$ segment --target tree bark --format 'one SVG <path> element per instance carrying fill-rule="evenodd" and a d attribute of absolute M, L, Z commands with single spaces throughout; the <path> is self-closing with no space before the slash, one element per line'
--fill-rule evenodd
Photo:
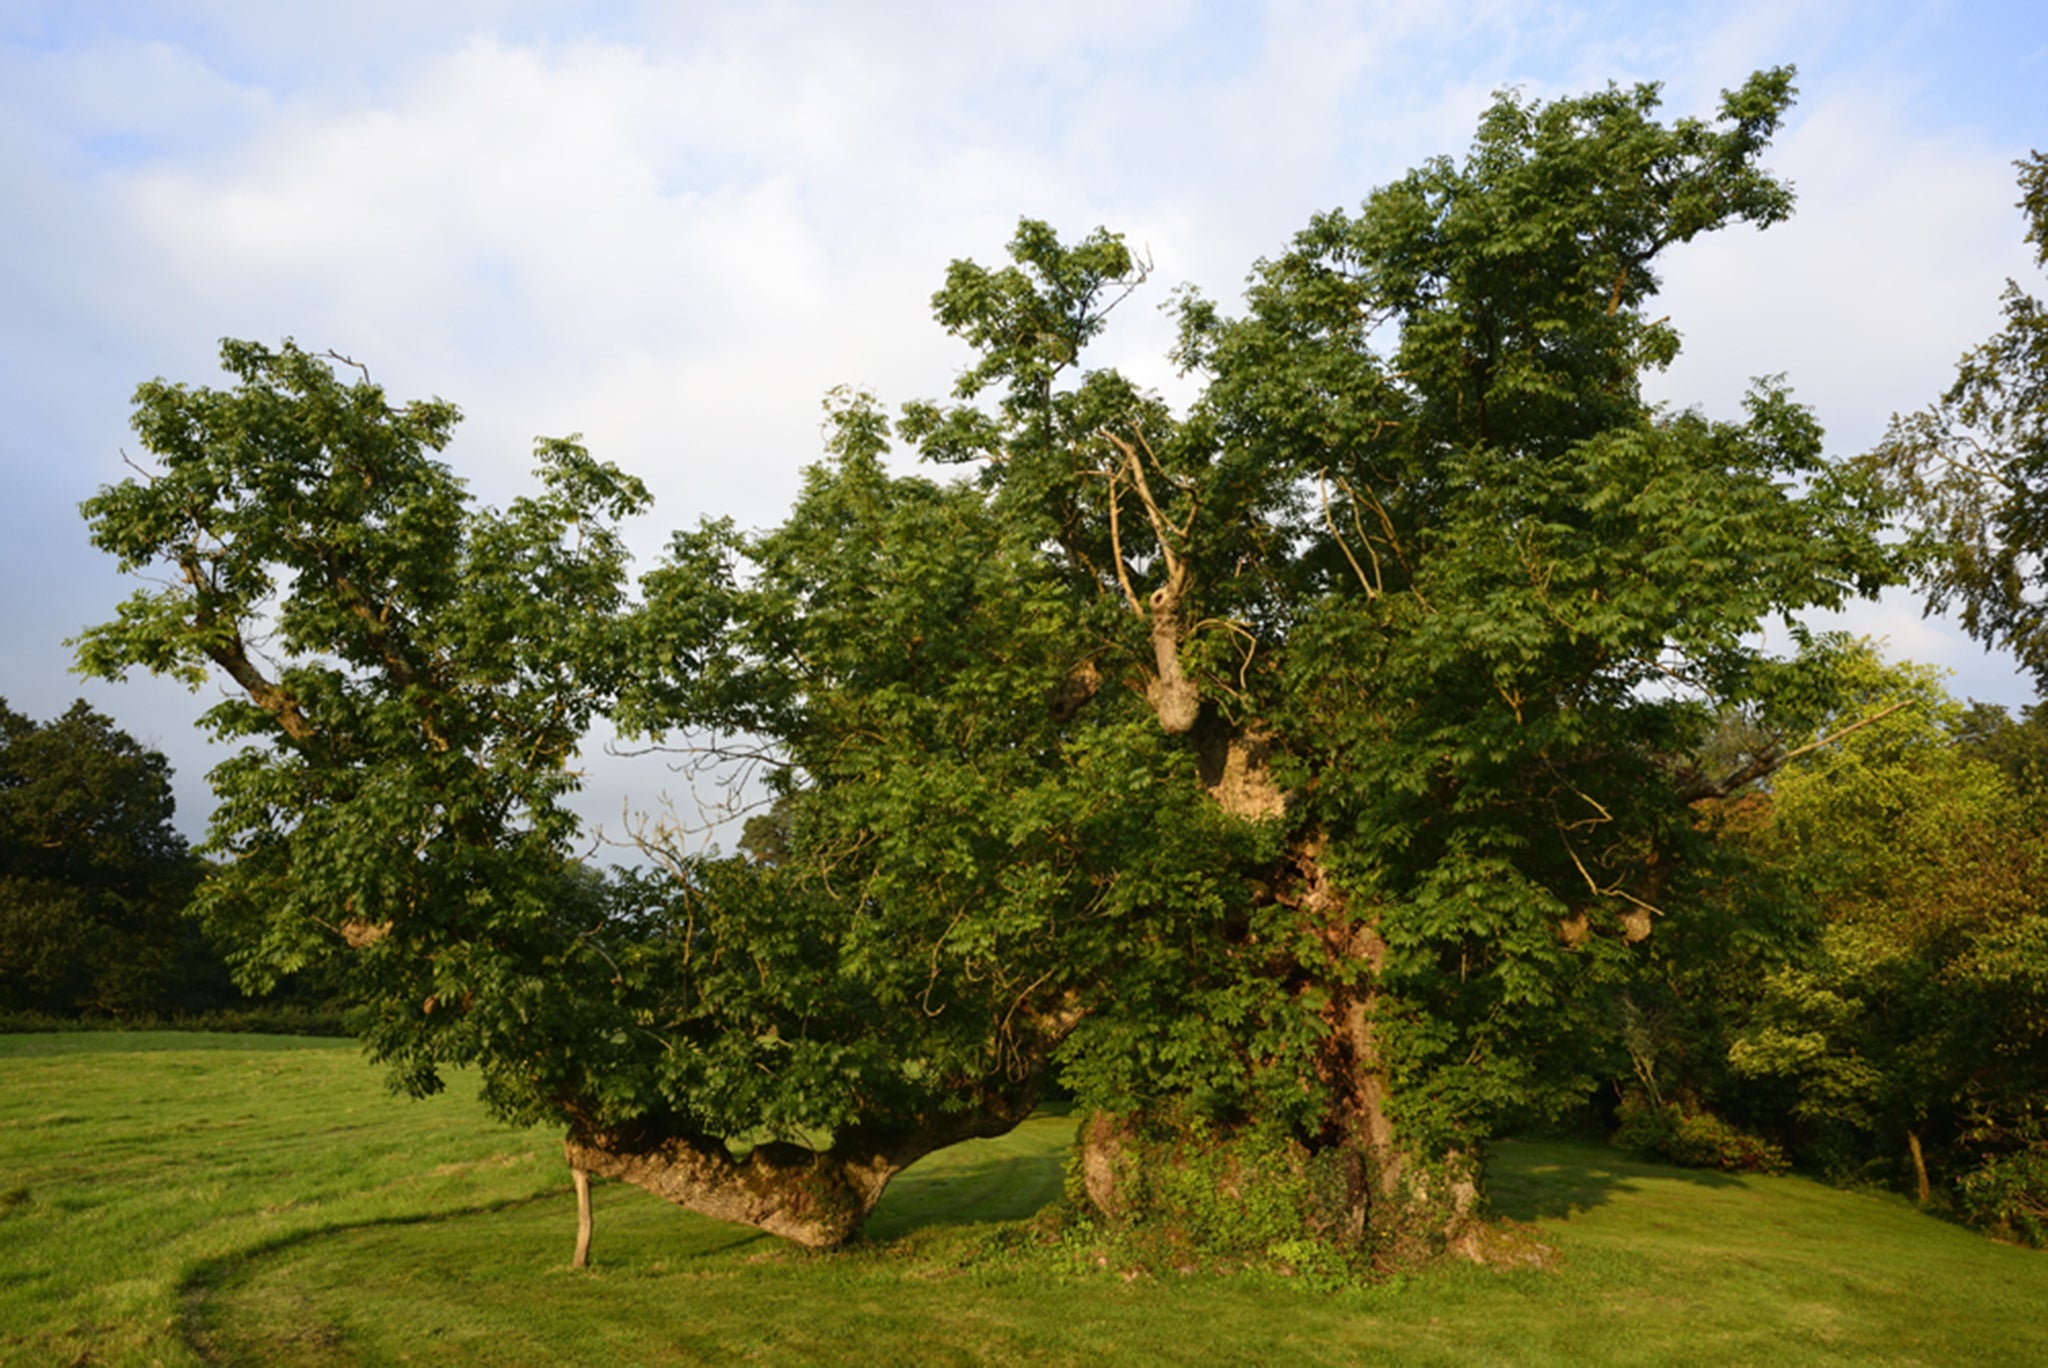
<path fill-rule="evenodd" d="M 578 1229 L 572 1267 L 580 1269 L 588 1268 L 593 1229 L 593 1223 L 589 1169 L 576 1167 L 571 1170 L 578 1206 Z"/>
<path fill-rule="evenodd" d="M 738 1157 L 718 1138 L 686 1135 L 573 1132 L 564 1140 L 565 1157 L 574 1170 L 622 1180 L 711 1218 L 747 1224 L 812 1248 L 835 1247 L 856 1236 L 895 1174 L 930 1153 L 967 1139 L 1004 1135 L 1032 1113 L 1039 1091 L 1035 1081 L 1011 1095 L 985 1099 L 983 1107 L 964 1113 L 927 1116 L 895 1127 L 866 1127 L 847 1132 L 823 1150 L 782 1142 L 766 1142 Z"/>
<path fill-rule="evenodd" d="M 1476 1171 L 1466 1155 L 1422 1155 L 1400 1137 L 1388 1109 L 1393 1085 L 1378 1035 L 1379 979 L 1389 950 L 1371 908 L 1356 908 L 1333 881 L 1323 861 L 1325 839 L 1317 832 L 1298 838 L 1276 880 L 1278 901 L 1292 908 L 1327 956 L 1326 962 L 1301 964 L 1300 971 L 1329 987 L 1325 1042 L 1317 1065 L 1332 1102 L 1318 1146 L 1338 1153 L 1346 1181 L 1345 1235 L 1352 1241 L 1423 1238 L 1453 1243 L 1468 1231 L 1480 1202 Z M 1274 738 L 1260 727 L 1231 727 L 1210 715 L 1189 721 L 1198 701 L 1167 686 L 1193 686 L 1169 666 L 1170 653 L 1155 634 L 1160 670 L 1150 698 L 1163 730 L 1171 734 L 1190 732 L 1200 779 L 1209 797 L 1234 818 L 1255 823 L 1285 816 L 1289 800 L 1270 774 Z M 1093 1205 L 1112 1221 L 1135 1215 L 1138 1199 L 1126 1186 L 1152 1157 L 1133 1151 L 1144 1144 L 1134 1119 L 1097 1115 L 1083 1128 L 1080 1142 L 1082 1182 Z M 1155 594 L 1153 626 L 1159 630 L 1162 608 Z"/>
<path fill-rule="evenodd" d="M 1916 1181 L 1916 1195 L 1918 1204 L 1925 1206 L 1931 1201 L 1931 1186 L 1920 1139 L 1916 1131 L 1909 1129 L 1906 1133 L 1909 1153 L 1914 1169 Z"/>
<path fill-rule="evenodd" d="M 1352 1222 L 1358 1236 L 1372 1226 L 1376 1237 L 1404 1238 L 1412 1233 L 1451 1241 L 1463 1232 L 1480 1205 L 1477 1178 L 1462 1154 L 1426 1156 L 1401 1139 L 1388 1108 L 1394 1087 L 1377 1033 L 1382 997 L 1378 984 L 1389 949 L 1370 910 L 1357 908 L 1336 886 L 1322 862 L 1323 843 L 1319 836 L 1298 846 L 1294 858 L 1300 889 L 1298 911 L 1328 951 L 1331 994 L 1327 1016 L 1330 1032 L 1322 1065 L 1323 1080 L 1334 1098 L 1328 1129 L 1329 1140 L 1357 1157 L 1351 1184 Z M 1350 967 L 1363 964 L 1366 972 L 1353 982 Z"/>
<path fill-rule="evenodd" d="M 1195 726 L 1200 714 L 1201 701 L 1198 686 L 1185 675 L 1178 655 L 1184 634 L 1181 610 L 1191 579 L 1183 564 L 1169 574 L 1166 583 L 1149 595 L 1149 635 L 1154 651 L 1155 676 L 1147 688 L 1147 700 L 1164 731 L 1176 735 L 1185 734 Z"/>

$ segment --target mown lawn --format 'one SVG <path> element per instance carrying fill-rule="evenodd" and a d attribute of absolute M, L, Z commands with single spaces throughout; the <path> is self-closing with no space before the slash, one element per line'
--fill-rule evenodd
<path fill-rule="evenodd" d="M 569 1270 L 574 1207 L 554 1138 L 491 1124 L 465 1091 L 419 1104 L 389 1097 L 348 1042 L 155 1034 L 0 1037 L 0 1361 L 30 1363 L 1104 1363 L 1219 1364 L 2048 1363 L 2048 1255 L 1996 1245 L 1887 1198 L 1838 1192 L 1798 1178 L 1732 1179 L 1637 1164 L 1595 1145 L 1504 1143 L 1491 1168 L 1494 1202 L 1507 1215 L 1536 1223 L 1562 1256 L 1552 1272 L 1443 1267 L 1375 1289 L 1321 1294 L 1286 1279 L 1072 1274 L 1052 1258 L 1004 1254 L 1001 1221 L 1025 1216 L 1055 1195 L 1071 1122 L 1042 1116 L 1009 1136 L 936 1155 L 898 1181 L 860 1249 L 810 1256 L 750 1230 L 701 1220 L 620 1185 L 599 1186 L 596 1268 Z"/>

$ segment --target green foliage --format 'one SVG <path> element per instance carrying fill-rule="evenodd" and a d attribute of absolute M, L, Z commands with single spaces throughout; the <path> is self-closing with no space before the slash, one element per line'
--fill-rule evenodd
<path fill-rule="evenodd" d="M 165 1011 L 204 1009 L 230 996 L 217 957 L 179 916 L 199 872 L 172 823 L 174 807 L 166 759 L 115 727 L 111 720 L 80 701 L 60 717 L 39 725 L 0 702 L 0 1011 L 70 1016 L 86 1014 L 126 1017 Z"/>
<path fill-rule="evenodd" d="M 862 395 L 834 403 L 834 460 L 811 472 L 803 497 L 783 528 L 749 539 L 716 524 L 678 537 L 669 562 L 645 577 L 646 606 L 636 621 L 648 672 L 618 713 L 622 726 L 773 738 L 743 747 L 773 758 L 774 863 L 692 867 L 692 912 L 716 958 L 689 962 L 688 1022 L 663 1064 L 665 1093 L 715 1132 L 745 1129 L 749 1109 L 770 1108 L 771 1128 L 839 1128 L 869 1118 L 968 1100 L 979 1088 L 1030 1088 L 1070 1014 L 1152 978 L 1163 992 L 1194 926 L 1242 904 L 1242 888 L 1204 862 L 1247 843 L 1202 804 L 1187 758 L 1161 746 L 1128 704 L 1098 727 L 1076 729 L 1047 704 L 1086 647 L 1072 605 L 972 487 L 889 476 L 880 461 L 887 424 Z M 769 1061 L 735 1059 L 735 1027 L 751 1019 L 745 1038 L 779 1041 Z M 823 1066 L 813 1083 L 794 1074 L 805 1057 Z M 1152 903 L 1161 878 L 1174 882 L 1172 904 Z M 661 1017 L 677 1022 L 676 994 Z"/>
<path fill-rule="evenodd" d="M 1702 858 L 1673 756 L 1691 751 L 1721 707 L 1767 702 L 1775 677 L 1742 638 L 1765 614 L 1828 603 L 1883 579 L 1868 491 L 1822 462 L 1813 421 L 1776 387 L 1759 391 L 1743 424 L 1650 410 L 1640 400 L 1639 371 L 1669 356 L 1670 334 L 1645 314 L 1657 252 L 1713 225 L 1781 217 L 1790 197 L 1751 161 L 1790 93 L 1786 73 L 1772 72 L 1729 97 L 1722 126 L 1654 124 L 1650 88 L 1535 106 L 1504 100 L 1487 118 L 1463 167 L 1439 160 L 1370 198 L 1359 216 L 1325 215 L 1253 279 L 1248 317 L 1229 321 L 1198 301 L 1184 311 L 1183 357 L 1210 374 L 1210 388 L 1184 435 L 1206 519 L 1259 529 L 1248 574 L 1200 582 L 1200 613 L 1286 627 L 1262 632 L 1229 710 L 1272 718 L 1300 784 L 1288 817 L 1328 833 L 1328 860 L 1389 944 L 1383 983 L 1398 997 L 1389 1043 L 1405 1119 L 1435 1147 L 1511 1115 L 1555 1111 L 1602 1065 L 1604 993 L 1647 959 L 1636 919 L 1692 902 L 1685 883 Z M 1261 498 L 1227 502 L 1256 478 Z"/>
<path fill-rule="evenodd" d="M 2039 1247 L 2048 1247 L 2048 1145 L 2037 1143 L 2034 1147 L 1992 1157 L 1978 1167 L 1964 1174 L 1957 1182 L 1956 1197 L 1958 1211 L 1972 1223 L 2012 1240 Z"/>
<path fill-rule="evenodd" d="M 442 1064 L 483 1062 L 493 1095 L 511 1113 L 536 1108 L 527 1063 L 588 1030 L 606 970 L 586 940 L 565 850 L 576 824 L 559 802 L 577 783 L 567 760 L 611 690 L 625 555 L 614 521 L 646 503 L 642 487 L 565 441 L 539 444 L 541 490 L 502 511 L 472 508 L 458 480 L 431 455 L 447 442 L 458 414 L 439 400 L 394 408 L 366 376 L 344 385 L 327 357 L 231 341 L 221 355 L 237 385 L 222 391 L 152 381 L 137 390 L 135 428 L 157 469 L 103 490 L 83 505 L 96 543 L 130 570 L 166 570 L 164 587 L 142 591 L 76 642 L 82 670 L 112 678 L 136 666 L 199 681 L 218 668 L 242 693 L 207 712 L 205 726 L 242 748 L 212 773 L 218 804 L 207 851 L 219 859 L 196 904 L 210 932 L 231 945 L 239 981 L 251 991 L 346 960 L 345 997 L 364 1006 L 363 1037 L 411 1091 L 434 1091 Z"/>
<path fill-rule="evenodd" d="M 1440 160 L 1372 196 L 1358 216 L 1326 214 L 1256 273 L 1242 319 L 1185 296 L 1179 359 L 1205 381 L 1204 396 L 1180 423 L 1116 375 L 1094 370 L 1052 387 L 1071 348 L 1003 350 L 1016 289 L 1036 279 L 1042 316 L 1086 334 L 1071 305 L 1109 287 L 1102 234 L 1059 257 L 1027 223 L 998 309 L 986 304 L 988 272 L 958 268 L 938 312 L 984 354 L 967 392 L 1008 379 L 999 421 L 968 407 L 913 406 L 902 430 L 936 460 L 989 457 L 982 479 L 1005 526 L 1058 574 L 1104 641 L 1092 662 L 1202 747 L 1260 735 L 1287 796 L 1282 860 L 1244 871 L 1272 894 L 1224 920 L 1226 955 L 1175 972 L 1167 998 L 1129 997 L 1084 1022 L 1061 1056 L 1082 1099 L 1116 1110 L 1170 1095 L 1215 1118 L 1288 1115 L 1305 1138 L 1332 1125 L 1329 1017 L 1360 995 L 1378 995 L 1401 1113 L 1427 1151 L 1513 1115 L 1554 1110 L 1580 1095 L 1602 1061 L 1600 985 L 1624 981 L 1646 955 L 1630 927 L 1701 854 L 1674 766 L 1725 706 L 1784 694 L 1783 679 L 1743 641 L 1762 615 L 1827 603 L 1884 580 L 1870 489 L 1822 461 L 1812 420 L 1777 387 L 1760 390 L 1742 424 L 1650 411 L 1640 398 L 1638 371 L 1670 357 L 1674 334 L 1644 314 L 1658 252 L 1723 222 L 1782 218 L 1790 195 L 1753 161 L 1791 94 L 1783 71 L 1762 74 L 1727 99 L 1720 123 L 1655 124 L 1651 87 L 1535 106 L 1504 99 L 1487 118 L 1464 165 Z M 1297 901 L 1307 847 L 1340 885 L 1356 922 L 1342 931 L 1307 924 Z M 1384 968 L 1327 951 L 1359 922 L 1386 943 Z M 1597 932 L 1568 945 L 1557 928 L 1591 917 Z"/>
<path fill-rule="evenodd" d="M 2009 740 L 1990 748 L 1986 722 L 1949 701 L 1928 670 L 1881 666 L 1867 657 L 1862 670 L 1867 700 L 1912 704 L 1822 749 L 1774 781 L 1769 820 L 1753 833 L 1755 847 L 1824 918 L 1813 952 L 1768 976 L 1750 1021 L 1729 1052 L 1734 1070 L 1753 1079 L 1790 1084 L 1789 1117 L 1841 1162 L 1843 1137 L 1884 1176 L 1902 1181 L 1909 1148 L 1920 1146 L 1933 1182 L 1946 1189 L 1982 1167 L 2014 1176 L 2032 1172 L 2037 1102 L 2048 1090 L 2048 908 L 2040 895 L 2048 869 L 2040 800 L 2016 790 L 2007 771 L 1979 755 L 2026 756 L 2032 747 Z"/>
<path fill-rule="evenodd" d="M 1657 1103 L 1640 1093 L 1629 1093 L 1619 1107 L 1613 1143 L 1647 1158 L 1658 1159 L 1685 1167 L 1734 1172 L 1781 1173 L 1791 1166 L 1783 1148 L 1767 1139 L 1746 1132 L 1710 1112 L 1693 1108 L 1676 1101 Z"/>
<path fill-rule="evenodd" d="M 1312 1151 L 1275 1121 L 1221 1130 L 1200 1118 L 1156 1111 L 1125 1118 L 1094 1117 L 1083 1128 L 1096 1133 L 1095 1144 L 1074 1150 L 1067 1163 L 1065 1199 L 1070 1209 L 1083 1214 L 1068 1240 L 1092 1250 L 1109 1249 L 1121 1267 L 1157 1272 L 1201 1268 L 1282 1270 L 1337 1286 L 1369 1275 L 1376 1250 L 1368 1235 L 1385 1238 L 1354 1219 L 1353 1202 L 1360 1179 L 1354 1160 L 1337 1150 Z M 1096 1190 L 1115 1193 L 1106 1209 L 1091 1196 Z"/>
<path fill-rule="evenodd" d="M 2026 706 L 2017 720 L 1999 706 L 1973 702 L 1965 709 L 1956 731 L 1958 752 L 1967 757 L 1988 762 L 2001 771 L 2016 793 L 2030 802 L 2048 798 L 2048 704 L 2038 703 Z"/>

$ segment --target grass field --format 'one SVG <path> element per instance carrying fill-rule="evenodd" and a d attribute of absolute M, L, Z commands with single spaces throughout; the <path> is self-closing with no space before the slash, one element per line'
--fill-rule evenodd
<path fill-rule="evenodd" d="M 1838 1192 L 1798 1178 L 1722 1178 L 1634 1163 L 1596 1145 L 1504 1143 L 1490 1165 L 1496 1207 L 1538 1225 L 1562 1257 L 1552 1272 L 1442 1267 L 1375 1289 L 1318 1294 L 1280 1277 L 1073 1275 L 1046 1258 L 1002 1255 L 1000 1221 L 1026 1216 L 1055 1194 L 1071 1122 L 1041 1116 L 1010 1136 L 937 1154 L 898 1180 L 858 1249 L 809 1255 L 747 1229 L 707 1222 L 616 1184 L 598 1186 L 596 1268 L 568 1269 L 575 1210 L 555 1139 L 491 1124 L 465 1091 L 419 1104 L 389 1097 L 347 1041 L 156 1034 L 0 1037 L 0 1363 L 371 1363 L 1268 1364 L 2048 1363 L 2048 1255 L 1999 1246 L 1884 1197 Z"/>

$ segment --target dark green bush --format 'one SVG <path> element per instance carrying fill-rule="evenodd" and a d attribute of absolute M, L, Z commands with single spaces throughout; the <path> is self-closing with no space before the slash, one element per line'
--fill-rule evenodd
<path fill-rule="evenodd" d="M 1780 1173 L 1791 1167 L 1784 1149 L 1769 1140 L 1744 1131 L 1707 1111 L 1672 1101 L 1654 1103 L 1638 1092 L 1623 1098 L 1617 1113 L 1618 1127 L 1613 1136 L 1614 1144 L 1643 1156 L 1687 1167 L 1733 1172 Z"/>
<path fill-rule="evenodd" d="M 1955 1184 L 1958 1213 L 1966 1220 L 1997 1235 L 2032 1246 L 2048 1248 L 2048 1147 L 2038 1147 L 1992 1158 L 1964 1176 Z"/>

